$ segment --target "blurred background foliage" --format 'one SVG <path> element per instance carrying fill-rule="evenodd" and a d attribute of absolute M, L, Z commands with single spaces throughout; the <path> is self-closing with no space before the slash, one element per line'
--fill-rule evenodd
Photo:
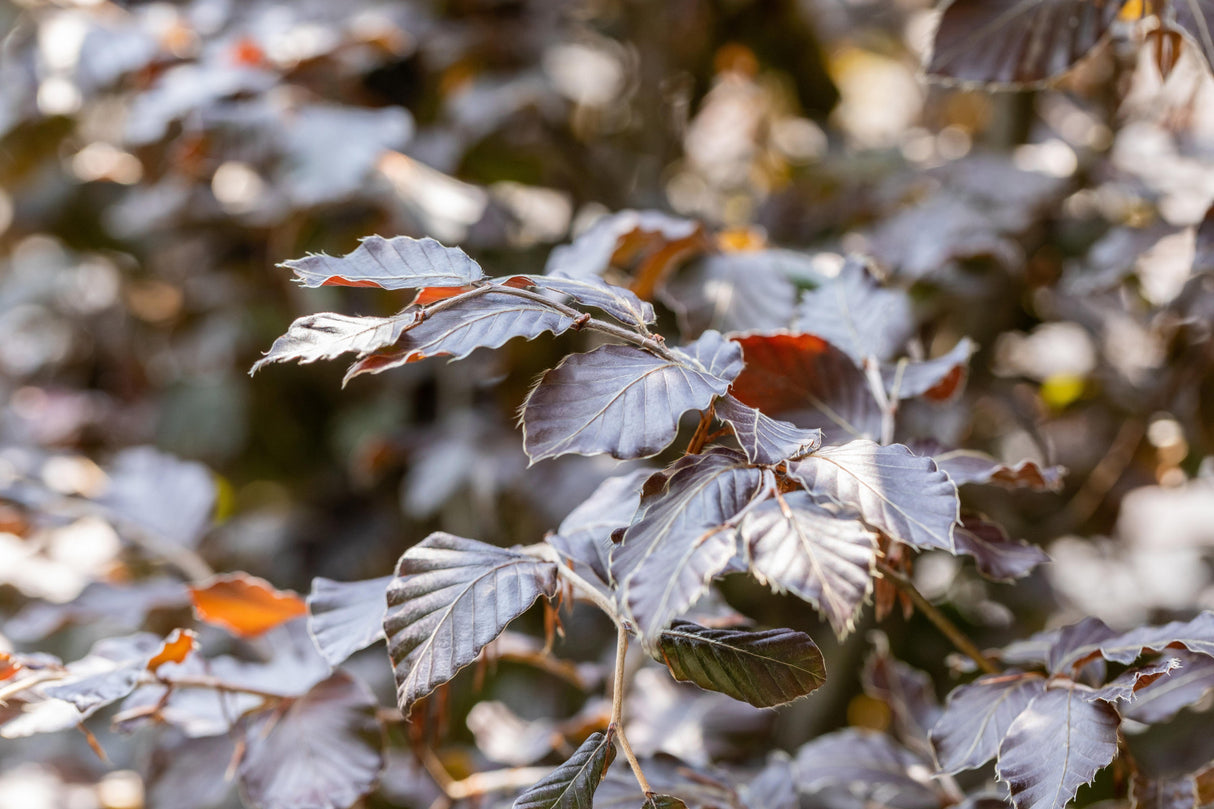
<path fill-rule="evenodd" d="M 960 402 L 901 414 L 949 443 L 1068 467 L 1062 494 L 966 489 L 966 504 L 1048 551 L 1055 561 L 1015 587 L 987 584 L 952 557 L 923 557 L 915 580 L 987 646 L 1091 613 L 1120 628 L 1214 607 L 1214 376 L 1211 372 L 1214 268 L 1199 225 L 1214 195 L 1214 82 L 1190 46 L 1164 83 L 1133 14 L 1122 14 L 1110 39 L 1055 88 L 1002 94 L 922 82 L 920 71 L 937 17 L 927 0 L 434 0 L 205 0 L 153 2 L 2 0 L 0 10 L 0 485 L 0 646 L 77 655 L 105 630 L 150 624 L 171 629 L 183 606 L 155 587 L 173 550 L 129 540 L 125 519 L 182 545 L 215 570 L 241 569 L 305 593 L 313 576 L 349 579 L 385 575 L 403 550 L 435 529 L 504 544 L 535 542 L 614 468 L 605 459 L 567 458 L 527 468 L 513 416 L 532 378 L 562 355 L 560 340 L 511 345 L 452 366 L 427 362 L 342 385 L 338 366 L 275 367 L 250 380 L 246 370 L 299 313 L 389 314 L 409 302 L 397 293 L 339 287 L 303 292 L 275 264 L 311 252 L 348 253 L 365 234 L 430 236 L 463 247 L 494 275 L 541 270 L 549 252 L 609 211 L 652 208 L 703 221 L 723 249 L 788 248 L 784 284 L 806 289 L 856 251 L 870 253 L 926 314 L 920 340 L 926 356 L 968 334 L 980 347 Z M 126 806 L 144 788 L 138 777 L 87 758 L 81 739 L 63 734 L 27 746 L 0 740 L 0 806 Z M 889 722 L 855 685 L 865 632 L 832 654 L 828 687 L 775 720 L 784 745 L 840 724 Z M 705 256 L 673 250 L 663 259 L 705 298 L 707 325 L 771 330 L 764 306 L 737 313 Z M 829 634 L 803 604 L 726 582 L 730 601 L 765 624 Z M 923 621 L 891 618 L 885 625 L 898 656 L 943 677 L 948 646 Z M 673 751 L 692 761 L 731 755 L 719 733 L 689 732 Z M 426 806 L 407 767 L 390 771 L 377 802 Z M 589 618 L 569 625 L 571 654 L 594 660 L 604 628 Z M 574 696 L 531 696 L 527 714 L 574 713 Z M 535 686 L 507 668 L 493 688 L 517 698 Z M 139 769 L 139 750 L 106 740 L 117 766 Z M 367 675 L 382 690 L 391 676 L 377 653 Z M 656 682 L 636 699 L 665 700 Z"/>

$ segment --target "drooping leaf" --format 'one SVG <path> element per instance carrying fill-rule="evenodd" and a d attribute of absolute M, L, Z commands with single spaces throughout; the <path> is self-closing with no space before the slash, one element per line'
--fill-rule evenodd
<path fill-rule="evenodd" d="M 1061 489 L 1066 469 L 1059 466 L 1043 467 L 1031 460 L 1023 460 L 1016 464 L 1005 464 L 992 457 L 976 451 L 958 449 L 930 453 L 940 469 L 946 472 L 956 485 L 994 483 L 1010 488 L 1026 487 L 1036 491 L 1047 491 L 1056 492 Z"/>
<path fill-rule="evenodd" d="M 904 291 L 882 287 L 873 276 L 870 263 L 862 257 L 850 255 L 834 279 L 803 296 L 792 328 L 796 331 L 814 335 L 842 350 L 859 366 L 868 358 L 885 361 L 897 354 L 913 333 L 915 326 L 908 295 Z"/>
<path fill-rule="evenodd" d="M 409 550 L 399 560 L 395 577 L 386 591 L 388 609 L 384 623 L 389 653 L 396 674 L 398 706 L 407 714 L 412 703 L 452 678 L 460 669 L 474 661 L 484 647 L 494 640 L 510 622 L 527 610 L 541 596 L 553 597 L 557 587 L 556 565 L 528 555 L 437 531 Z"/>
<path fill-rule="evenodd" d="M 619 589 L 621 600 L 645 644 L 653 644 L 661 631 L 706 593 L 712 579 L 721 573 L 736 553 L 737 541 L 733 523 L 741 512 L 767 487 L 768 480 L 763 470 L 748 465 L 744 457 L 730 450 L 716 449 L 699 455 L 685 456 L 666 471 L 661 489 L 643 495 L 639 512 L 610 556 L 610 572 Z"/>
<path fill-rule="evenodd" d="M 789 473 L 810 491 L 857 509 L 866 522 L 896 540 L 918 548 L 954 551 L 953 526 L 959 519 L 959 503 L 955 484 L 928 458 L 915 455 L 903 445 L 882 446 L 867 440 L 856 440 L 843 445 L 824 448 L 790 466 Z"/>
<path fill-rule="evenodd" d="M 859 519 L 859 515 L 831 503 L 817 502 L 806 492 L 794 492 L 760 503 L 743 518 L 739 529 L 748 557 L 751 570 L 758 580 L 779 592 L 789 592 L 817 607 L 841 637 L 852 629 L 857 612 L 870 591 L 876 559 L 876 536 Z"/>
<path fill-rule="evenodd" d="M 247 746 L 239 768 L 239 782 L 244 797 L 258 809 L 347 809 L 374 789 L 384 764 L 383 731 L 376 716 L 377 704 L 368 688 L 348 674 L 340 670 L 291 703 L 284 712 L 271 710 L 252 715 L 245 737 Z"/>
<path fill-rule="evenodd" d="M 979 767 L 997 755 L 1001 743 L 1011 725 L 1029 703 L 1044 691 L 1046 681 L 1038 675 L 1010 672 L 1006 674 L 986 675 L 966 685 L 959 686 L 950 693 L 944 711 L 929 733 L 941 771 L 952 774 Z"/>
<path fill-rule="evenodd" d="M 887 640 L 884 635 L 874 632 L 876 650 L 867 660 L 861 675 L 864 691 L 868 696 L 883 701 L 890 709 L 900 738 L 909 748 L 931 755 L 930 732 L 942 713 L 930 676 L 892 657 L 889 652 Z"/>
<path fill-rule="evenodd" d="M 806 793 L 834 786 L 845 786 L 857 797 L 874 800 L 885 806 L 895 806 L 901 809 L 927 809 L 940 806 L 940 799 L 930 781 L 932 767 L 928 761 L 898 744 L 886 734 L 855 728 L 851 728 L 822 736 L 800 747 L 796 754 L 793 770 L 798 788 Z"/>
<path fill-rule="evenodd" d="M 756 632 L 724 629 L 711 629 L 686 621 L 676 621 L 659 639 L 660 656 L 676 679 L 692 682 L 704 689 L 719 692 L 758 707 L 771 707 L 789 702 L 812 693 L 825 681 L 825 669 L 821 653 L 808 635 L 788 629 L 775 629 Z"/>
<path fill-rule="evenodd" d="M 1210 69 L 1214 71 L 1214 5 L 1208 0 L 1176 0 L 1168 6 L 1174 14 L 1175 24 L 1194 42 L 1198 45 Z"/>
<path fill-rule="evenodd" d="M 586 500 L 566 516 L 555 534 L 547 540 L 568 560 L 588 566 L 605 586 L 610 580 L 609 561 L 612 548 L 612 535 L 616 530 L 625 528 L 631 523 L 640 503 L 642 485 L 655 470 L 649 468 L 641 468 L 628 473 L 607 478 Z"/>
<path fill-rule="evenodd" d="M 513 804 L 513 809 L 592 809 L 594 793 L 615 756 L 614 735 L 597 732 L 586 739 L 568 760 L 547 776 L 521 794 Z"/>
<path fill-rule="evenodd" d="M 302 364 L 335 358 L 347 353 L 366 355 L 394 345 L 406 329 L 416 323 L 421 310 L 412 310 L 392 317 L 350 316 L 325 312 L 304 316 L 294 321 L 286 333 L 276 339 L 268 352 L 252 366 L 250 373 L 255 373 L 266 364 L 292 361 Z"/>
<path fill-rule="evenodd" d="M 742 347 L 746 365 L 729 392 L 745 405 L 756 408 L 770 416 L 780 416 L 802 427 L 823 429 L 827 438 L 832 440 L 849 437 L 878 437 L 881 431 L 881 413 L 864 375 L 846 354 L 823 340 L 808 334 L 777 333 L 765 335 L 747 335 L 734 338 Z"/>
<path fill-rule="evenodd" d="M 557 274 L 577 278 L 601 276 L 611 265 L 613 257 L 626 239 L 632 238 L 636 241 L 654 240 L 667 243 L 676 243 L 695 238 L 701 231 L 701 225 L 695 221 L 676 217 L 657 211 L 623 210 L 599 219 L 569 244 L 555 247 L 550 254 L 545 267 L 545 274 Z"/>
<path fill-rule="evenodd" d="M 730 394 L 717 399 L 715 406 L 715 415 L 730 425 L 748 460 L 753 463 L 772 465 L 788 460 L 800 458 L 818 448 L 822 441 L 822 431 L 818 429 L 804 429 L 789 423 L 771 418 L 756 409 L 743 404 Z"/>
<path fill-rule="evenodd" d="M 1009 785 L 1013 802 L 1017 809 L 1062 809 L 1076 794 L 1079 787 L 1092 781 L 1098 772 L 1112 761 L 1117 752 L 1118 714 L 1107 702 L 1087 699 L 1092 690 L 1077 683 L 1064 681 L 1055 684 L 1034 698 L 1012 723 L 1000 746 L 996 769 L 999 778 Z"/>
<path fill-rule="evenodd" d="M 1132 701 L 1119 707 L 1119 711 L 1124 717 L 1148 724 L 1166 722 L 1182 710 L 1198 702 L 1214 689 L 1214 658 L 1181 650 L 1169 650 L 1170 655 L 1182 661 L 1180 669 L 1169 673 L 1167 677 L 1151 684 L 1149 688 L 1137 693 Z"/>
<path fill-rule="evenodd" d="M 386 608 L 385 593 L 393 578 L 386 576 L 373 579 L 351 582 L 340 582 L 321 577 L 313 578 L 311 591 L 306 602 L 308 610 L 308 629 L 322 657 L 332 666 L 336 667 L 357 651 L 383 638 Z"/>
<path fill-rule="evenodd" d="M 902 360 L 893 365 L 888 365 L 882 368 L 883 381 L 891 399 L 905 400 L 922 396 L 931 401 L 942 402 L 950 400 L 960 391 L 967 374 L 969 358 L 977 348 L 972 341 L 963 337 L 948 353 L 925 361 Z"/>
<path fill-rule="evenodd" d="M 415 239 L 405 236 L 387 238 L 372 236 L 362 240 L 358 248 L 341 258 L 319 254 L 284 262 L 283 266 L 293 270 L 299 282 L 306 287 L 313 288 L 325 285 L 372 287 L 394 290 L 433 287 L 462 287 L 482 279 L 484 274 L 480 267 L 460 249 L 446 247 L 431 238 Z"/>
<path fill-rule="evenodd" d="M 1142 627 L 1100 642 L 1098 646 L 1099 651 L 1109 662 L 1130 663 L 1145 651 L 1150 650 L 1160 651 L 1166 648 L 1182 647 L 1194 652 L 1214 657 L 1214 612 L 1206 611 L 1187 622 L 1179 621 L 1156 627 Z"/>
<path fill-rule="evenodd" d="M 764 330 L 786 327 L 793 316 L 796 290 L 787 273 L 780 267 L 791 253 L 780 250 L 714 253 L 685 268 L 658 290 L 660 299 L 678 314 L 683 334 L 695 335 L 709 329 L 725 332 Z"/>
<path fill-rule="evenodd" d="M 1085 0 L 956 0 L 944 9 L 935 37 L 933 52 L 926 71 L 932 76 L 971 82 L 1011 86 L 1036 84 L 1060 76 L 1086 55 L 1101 39 L 1119 12 L 1122 1 L 1094 2 Z"/>
<path fill-rule="evenodd" d="M 680 417 L 689 410 L 706 410 L 714 396 L 724 394 L 741 367 L 740 350 L 716 332 L 708 332 L 693 344 L 663 357 L 633 346 L 607 345 L 585 354 L 572 354 L 543 376 L 529 394 L 521 410 L 525 449 L 533 462 L 569 453 L 591 454 L 604 453 L 623 459 L 647 457 L 662 451 L 676 436 Z"/>
<path fill-rule="evenodd" d="M 1049 557 L 1042 549 L 1021 540 L 1012 540 L 999 525 L 979 517 L 969 515 L 962 518 L 962 524 L 954 529 L 954 537 L 957 553 L 972 556 L 980 573 L 987 578 L 997 581 L 1010 581 L 1024 577 L 1039 565 L 1049 561 Z"/>
<path fill-rule="evenodd" d="M 222 627 L 238 637 L 253 637 L 307 613 L 306 603 L 293 593 L 277 590 L 265 580 L 239 572 L 214 577 L 209 582 L 190 587 L 190 594 L 196 615 L 200 620 Z"/>
<path fill-rule="evenodd" d="M 1182 664 L 1178 658 L 1163 658 L 1141 667 L 1128 670 L 1119 675 L 1110 682 L 1097 689 L 1089 698 L 1102 700 L 1114 704 L 1124 702 L 1132 704 L 1141 690 L 1151 688 L 1155 683 L 1169 679 L 1172 673 L 1181 668 Z"/>
<path fill-rule="evenodd" d="M 1141 771 L 1135 771 L 1131 780 L 1129 798 L 1133 809 L 1194 809 L 1202 804 L 1198 799 L 1198 786 L 1194 777 L 1190 774 L 1162 777 L 1152 777 Z"/>
<path fill-rule="evenodd" d="M 535 286 L 564 294 L 584 305 L 600 309 L 626 325 L 637 327 L 653 323 L 657 318 L 651 302 L 641 300 L 629 289 L 608 283 L 595 276 L 572 277 L 560 274 L 537 276 L 526 276 Z"/>

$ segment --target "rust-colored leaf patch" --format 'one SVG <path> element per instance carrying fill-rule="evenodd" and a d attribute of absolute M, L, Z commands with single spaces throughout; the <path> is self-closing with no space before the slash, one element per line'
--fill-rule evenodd
<path fill-rule="evenodd" d="M 306 614 L 306 605 L 303 599 L 291 592 L 278 591 L 265 580 L 239 572 L 216 577 L 206 585 L 189 588 L 196 615 L 202 621 L 219 626 L 240 637 L 254 637 L 292 619 Z"/>

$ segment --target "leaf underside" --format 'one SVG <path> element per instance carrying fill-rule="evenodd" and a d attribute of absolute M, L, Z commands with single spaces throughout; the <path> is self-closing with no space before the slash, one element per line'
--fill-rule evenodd
<path fill-rule="evenodd" d="M 484 277 L 483 270 L 461 250 L 444 246 L 432 238 L 415 239 L 403 236 L 386 239 L 377 235 L 362 240 L 358 248 L 345 256 L 310 255 L 304 258 L 284 262 L 283 266 L 293 270 L 302 285 L 311 288 L 327 285 L 371 287 L 386 289 L 419 289 L 429 287 L 463 287 Z"/>
<path fill-rule="evenodd" d="M 391 575 L 379 578 L 352 582 L 340 582 L 321 577 L 313 579 L 312 590 L 307 599 L 308 615 L 308 629 L 322 657 L 332 666 L 338 666 L 354 653 L 384 637 L 383 627 L 386 608 L 385 593 L 392 579 Z"/>

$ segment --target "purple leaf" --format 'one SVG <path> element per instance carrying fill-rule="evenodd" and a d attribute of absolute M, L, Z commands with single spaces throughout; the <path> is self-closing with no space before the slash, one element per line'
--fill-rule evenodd
<path fill-rule="evenodd" d="M 1149 687 L 1162 679 L 1165 682 L 1170 679 L 1172 672 L 1181 668 L 1182 664 L 1178 658 L 1167 658 L 1158 660 L 1143 667 L 1127 670 L 1110 682 L 1096 690 L 1090 698 L 1103 700 L 1110 703 L 1126 702 L 1132 704 L 1136 701 L 1136 696 L 1139 691 Z"/>
<path fill-rule="evenodd" d="M 817 449 L 822 444 L 822 431 L 818 429 L 804 429 L 790 423 L 770 418 L 758 410 L 742 403 L 730 394 L 719 398 L 715 404 L 715 415 L 721 420 L 729 424 L 748 460 L 757 464 L 773 465 L 804 456 Z"/>
<path fill-rule="evenodd" d="M 335 358 L 347 353 L 366 355 L 394 345 L 406 329 L 416 324 L 421 310 L 406 310 L 406 312 L 392 317 L 359 317 L 323 312 L 299 318 L 293 322 L 286 333 L 276 339 L 268 352 L 252 366 L 250 373 L 255 373 L 266 364 L 291 361 L 303 364 Z"/>
<path fill-rule="evenodd" d="M 706 628 L 686 621 L 678 621 L 660 634 L 659 645 L 661 657 L 677 680 L 692 682 L 704 689 L 722 693 L 760 708 L 771 707 L 787 703 L 812 693 L 825 681 L 826 674 L 821 652 L 808 635 L 789 629 L 750 631 Z"/>
<path fill-rule="evenodd" d="M 612 535 L 615 531 L 629 526 L 639 507 L 642 486 L 655 470 L 648 468 L 640 468 L 626 474 L 608 478 L 581 504 L 565 517 L 555 534 L 547 539 L 565 559 L 588 566 L 605 586 L 610 580 L 609 559 L 613 547 Z"/>
<path fill-rule="evenodd" d="M 957 687 L 950 693 L 943 713 L 931 731 L 931 739 L 941 771 L 952 774 L 979 767 L 995 756 L 1004 737 L 1014 721 L 1033 699 L 1044 692 L 1045 680 L 1037 674 L 1013 673 L 983 676 L 969 684 Z"/>
<path fill-rule="evenodd" d="M 524 448 L 533 462 L 570 453 L 590 455 L 604 452 L 621 459 L 647 457 L 658 453 L 676 438 L 680 416 L 690 410 L 705 410 L 716 396 L 724 394 L 741 367 L 740 350 L 715 332 L 708 332 L 688 348 L 672 351 L 668 359 L 633 346 L 607 345 L 585 354 L 572 354 L 543 376 L 524 401 L 520 419 L 524 432 Z"/>
<path fill-rule="evenodd" d="M 804 295 L 793 324 L 793 330 L 814 335 L 842 350 L 860 367 L 869 356 L 883 362 L 896 355 L 914 332 L 915 325 L 908 296 L 903 290 L 883 288 L 873 276 L 870 262 L 863 257 L 850 256 L 833 280 Z"/>
<path fill-rule="evenodd" d="M 779 592 L 789 592 L 817 607 L 841 637 L 852 629 L 857 612 L 870 591 L 876 559 L 876 536 L 854 514 L 832 503 L 817 502 L 806 492 L 792 492 L 761 503 L 744 516 L 739 528 L 749 559 L 750 569 L 758 580 Z"/>
<path fill-rule="evenodd" d="M 512 809 L 591 809 L 595 791 L 615 756 L 613 733 L 609 731 L 606 735 L 600 732 L 594 733 L 584 741 L 568 760 L 547 776 L 525 791 L 514 802 Z"/>
<path fill-rule="evenodd" d="M 1139 770 L 1135 770 L 1131 782 L 1129 796 L 1132 809 L 1193 809 L 1201 804 L 1198 785 L 1194 776 L 1190 774 L 1153 777 Z"/>
<path fill-rule="evenodd" d="M 1161 651 L 1166 648 L 1184 647 L 1190 651 L 1214 657 L 1214 612 L 1206 611 L 1187 622 L 1178 621 L 1155 627 L 1142 627 L 1102 641 L 1098 645 L 1098 650 L 1109 662 L 1130 663 L 1146 651 Z"/>
<path fill-rule="evenodd" d="M 944 9 L 935 38 L 933 52 L 927 68 L 929 76 L 1007 86 L 1036 84 L 1059 76 L 1079 61 L 1099 42 L 1121 8 L 1122 2 L 1092 2 L 1088 0 L 956 0 Z"/>
<path fill-rule="evenodd" d="M 391 575 L 373 579 L 351 582 L 340 582 L 321 577 L 313 578 L 311 594 L 307 597 L 308 615 L 308 630 L 322 657 L 333 667 L 338 666 L 354 653 L 385 637 L 383 626 L 386 610 L 385 593 L 392 580 Z"/>
<path fill-rule="evenodd" d="M 150 447 L 137 447 L 122 451 L 115 457 L 108 470 L 109 480 L 107 488 L 97 501 L 110 518 L 150 536 L 154 540 L 166 540 L 175 544 L 193 547 L 210 526 L 217 494 L 215 480 L 210 470 L 204 465 L 179 459 Z"/>
<path fill-rule="evenodd" d="M 995 581 L 1010 581 L 1024 577 L 1039 565 L 1049 561 L 1048 555 L 1038 547 L 1020 540 L 1011 540 L 999 525 L 974 516 L 966 516 L 954 531 L 957 553 L 972 556 L 975 560 L 978 571 L 984 576 Z"/>
<path fill-rule="evenodd" d="M 1091 690 L 1077 683 L 1065 682 L 1048 689 L 1033 699 L 1012 723 L 1000 747 L 996 770 L 1000 779 L 1009 785 L 1013 802 L 1017 809 L 1063 809 L 1075 796 L 1079 787 L 1092 781 L 1100 770 L 1109 764 L 1116 755 L 1119 719 L 1115 710 L 1102 700 L 1090 700 Z"/>
<path fill-rule="evenodd" d="M 868 659 L 861 675 L 864 691 L 868 696 L 882 701 L 890 708 L 900 738 L 909 748 L 931 755 L 929 733 L 942 713 L 931 679 L 928 674 L 893 658 L 889 653 L 888 642 L 882 634 L 873 632 L 881 639 L 873 644 L 878 648 Z"/>
<path fill-rule="evenodd" d="M 1118 707 L 1123 717 L 1149 724 L 1164 722 L 1170 719 L 1182 710 L 1198 702 L 1214 689 L 1214 658 L 1181 650 L 1175 652 L 1175 657 L 1181 661 L 1181 668 L 1154 682 L 1147 688 L 1136 694 L 1134 700 Z"/>
<path fill-rule="evenodd" d="M 373 287 L 392 290 L 434 287 L 464 287 L 482 279 L 484 274 L 479 266 L 460 249 L 446 247 L 431 238 L 416 239 L 402 236 L 386 239 L 377 235 L 362 240 L 357 249 L 341 258 L 319 254 L 284 262 L 282 266 L 292 269 L 301 285 L 311 288 L 327 285 Z"/>
<path fill-rule="evenodd" d="M 1177 0 L 1168 6 L 1174 14 L 1175 23 L 1191 40 L 1199 46 L 1208 66 L 1214 70 L 1214 8 L 1208 0 Z"/>
<path fill-rule="evenodd" d="M 719 575 L 736 552 L 737 540 L 734 525 L 739 514 L 756 498 L 774 486 L 769 473 L 747 464 L 744 457 L 730 450 L 715 449 L 700 455 L 684 456 L 663 473 L 664 483 L 659 491 L 644 493 L 637 516 L 624 534 L 622 543 L 611 553 L 610 572 L 619 589 L 621 601 L 647 647 L 655 643 L 661 631 L 706 593 L 712 579 Z"/>
<path fill-rule="evenodd" d="M 1009 488 L 1026 487 L 1036 491 L 1058 492 L 1061 488 L 1066 470 L 1060 466 L 1042 467 L 1032 460 L 1025 460 L 1013 465 L 1003 463 L 992 457 L 976 451 L 958 449 L 939 452 L 929 452 L 937 464 L 957 485 L 994 483 Z"/>
<path fill-rule="evenodd" d="M 388 610 L 384 624 L 389 652 L 396 674 L 398 707 L 407 714 L 412 703 L 452 678 L 459 670 L 473 662 L 482 650 L 541 596 L 552 597 L 557 589 L 556 565 L 528 555 L 437 531 L 409 550 L 400 558 L 395 577 L 387 591 Z"/>
<path fill-rule="evenodd" d="M 258 809 L 343 809 L 352 806 L 374 789 L 384 765 L 384 734 L 376 716 L 377 704 L 367 687 L 341 670 L 290 703 L 285 711 L 271 710 L 259 712 L 251 717 L 244 737 L 248 745 L 239 767 L 240 788 L 247 801 Z"/>
<path fill-rule="evenodd" d="M 135 688 L 149 660 L 161 648 L 161 639 L 149 633 L 139 633 L 126 637 L 104 638 L 96 643 L 85 658 L 68 664 L 66 678 L 43 687 L 42 692 L 50 698 L 70 702 L 85 716 L 130 694 Z"/>
<path fill-rule="evenodd" d="M 943 355 L 926 361 L 901 360 L 895 365 L 882 367 L 883 382 L 892 399 L 903 400 L 923 396 L 931 401 L 942 402 L 950 400 L 959 392 L 967 374 L 969 358 L 977 348 L 972 341 L 963 337 L 950 351 Z"/>
<path fill-rule="evenodd" d="M 580 278 L 601 276 L 611 265 L 612 258 L 623 239 L 631 234 L 653 234 L 668 242 L 681 241 L 695 236 L 703 230 L 698 222 L 671 216 L 658 211 L 623 210 L 599 219 L 569 245 L 558 246 L 552 250 L 545 267 L 545 275 L 559 274 L 568 277 Z"/>
<path fill-rule="evenodd" d="M 959 504 L 956 487 L 931 459 L 914 455 L 907 447 L 900 445 L 882 446 L 867 440 L 857 440 L 844 445 L 823 448 L 802 460 L 790 465 L 789 474 L 816 495 L 825 496 L 858 510 L 864 521 L 893 539 L 918 548 L 946 550 L 955 553 L 953 527 L 959 518 Z"/>
<path fill-rule="evenodd" d="M 755 776 L 740 788 L 740 795 L 744 806 L 768 809 L 798 809 L 800 802 L 796 791 L 791 758 L 781 750 L 770 754 L 767 765 Z"/>
<path fill-rule="evenodd" d="M 780 265 L 791 257 L 802 259 L 808 258 L 778 250 L 714 253 L 682 271 L 659 290 L 659 298 L 678 314 L 683 334 L 698 334 L 708 329 L 729 332 L 786 328 L 794 313 L 796 288 Z"/>
<path fill-rule="evenodd" d="M 147 806 L 172 806 L 176 809 L 199 809 L 219 805 L 232 786 L 224 777 L 236 753 L 235 739 L 226 733 L 196 738 L 173 733 L 161 735 L 149 758 L 147 778 Z"/>
<path fill-rule="evenodd" d="M 595 276 L 573 277 L 557 275 L 524 276 L 539 288 L 555 291 L 568 296 L 582 304 L 600 309 L 622 323 L 635 328 L 640 328 L 655 321 L 656 317 L 652 304 L 639 298 L 629 289 L 608 283 Z"/>
<path fill-rule="evenodd" d="M 822 736 L 802 746 L 797 752 L 793 769 L 797 787 L 803 791 L 810 792 L 833 786 L 844 786 L 858 796 L 884 806 L 923 809 L 939 806 L 941 802 L 930 780 L 931 766 L 929 762 L 898 744 L 889 736 L 873 731 L 851 728 Z"/>
<path fill-rule="evenodd" d="M 1092 658 L 1098 656 L 1100 644 L 1117 634 L 1098 618 L 1089 616 L 1076 623 L 1062 628 L 1047 653 L 1046 666 L 1052 673 L 1073 675 L 1075 667 Z"/>

